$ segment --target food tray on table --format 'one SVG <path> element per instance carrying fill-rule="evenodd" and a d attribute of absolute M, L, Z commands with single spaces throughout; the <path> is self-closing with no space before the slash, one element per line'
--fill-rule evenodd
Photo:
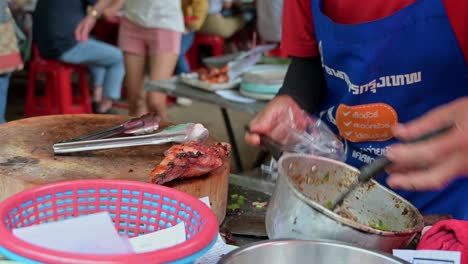
<path fill-rule="evenodd" d="M 220 83 L 213 83 L 199 80 L 198 73 L 190 73 L 186 74 L 182 74 L 180 77 L 180 81 L 188 85 L 204 90 L 212 92 L 218 90 L 229 89 L 236 88 L 241 82 L 241 78 L 237 78 L 233 80 L 229 80 L 228 82 Z"/>
<path fill-rule="evenodd" d="M 244 74 L 242 81 L 240 85 L 240 92 L 244 95 L 255 99 L 264 100 L 270 100 L 277 94 L 283 83 L 288 67 L 283 65 L 258 65 L 251 68 L 248 73 Z"/>

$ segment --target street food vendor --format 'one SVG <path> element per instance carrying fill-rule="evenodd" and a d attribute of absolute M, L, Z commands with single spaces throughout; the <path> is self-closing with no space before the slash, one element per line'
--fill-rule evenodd
<path fill-rule="evenodd" d="M 468 203 L 464 202 L 468 187 L 468 179 L 458 176 L 468 175 L 467 164 L 468 63 L 468 1 L 448 0 L 407 0 L 389 1 L 383 0 L 363 1 L 341 0 L 292 0 L 284 2 L 282 49 L 293 58 L 282 88 L 277 96 L 250 122 L 251 133 L 246 134 L 246 142 L 257 146 L 260 142 L 259 134 L 268 133 L 280 118 L 288 113 L 288 108 L 298 113 L 304 109 L 325 121 L 333 131 L 343 139 L 347 156 L 347 163 L 357 168 L 388 152 L 395 165 L 387 170 L 393 174 L 389 181 L 399 194 L 411 202 L 424 214 L 449 214 L 458 219 L 468 219 Z M 454 124 L 453 128 L 445 134 L 426 142 L 406 147 L 398 146 L 396 137 L 403 139 L 413 138 L 419 134 L 440 128 L 449 123 Z M 388 174 L 377 179 L 387 187 Z M 426 116 L 423 120 L 403 125 L 422 116 Z M 427 179 L 421 180 L 423 173 L 427 171 Z"/>

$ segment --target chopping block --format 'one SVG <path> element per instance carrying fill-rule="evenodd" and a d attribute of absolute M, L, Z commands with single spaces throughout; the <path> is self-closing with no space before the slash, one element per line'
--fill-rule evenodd
<path fill-rule="evenodd" d="M 128 116 L 85 114 L 81 115 L 54 115 L 28 118 L 10 122 L 0 125 L 0 202 L 14 194 L 23 190 L 45 184 L 62 181 L 84 179 L 117 179 L 149 182 L 149 176 L 154 167 L 164 158 L 164 151 L 169 148 L 172 144 L 131 147 L 96 151 L 73 153 L 65 155 L 54 155 L 52 145 L 57 142 L 117 125 L 128 120 Z M 204 176 L 190 179 L 176 180 L 165 185 L 199 198 L 209 196 L 212 209 L 216 215 L 220 225 L 224 219 L 226 211 L 227 201 L 228 182 L 230 169 L 229 157 L 227 157 L 220 168 L 212 171 Z M 210 137 L 205 144 L 213 144 L 217 141 Z M 170 124 L 161 124 L 161 130 Z"/>

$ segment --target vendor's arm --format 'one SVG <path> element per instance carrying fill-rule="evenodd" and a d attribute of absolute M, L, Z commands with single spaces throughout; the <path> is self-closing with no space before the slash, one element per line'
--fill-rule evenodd
<path fill-rule="evenodd" d="M 298 119 L 302 116 L 302 109 L 314 114 L 317 109 L 324 95 L 326 87 L 325 78 L 322 68 L 312 20 L 312 14 L 309 0 L 290 0 L 284 2 L 283 15 L 283 34 L 281 48 L 293 59 L 286 75 L 284 83 L 277 97 L 270 102 L 250 123 L 250 128 L 252 133 L 246 133 L 245 138 L 248 144 L 257 145 L 260 143 L 260 139 L 259 134 L 268 134 L 278 124 L 278 120 L 287 120 L 291 110 L 295 118 L 296 126 L 300 127 L 304 120 Z"/>
<path fill-rule="evenodd" d="M 395 136 L 404 140 L 414 139 L 439 128 L 445 127 L 449 125 L 453 125 L 452 129 L 444 134 L 423 142 L 405 145 L 399 144 L 390 147 L 387 156 L 395 164 L 388 169 L 390 176 L 387 181 L 390 186 L 395 188 L 424 190 L 439 189 L 443 187 L 459 176 L 468 176 L 468 97 L 464 97 L 445 105 L 441 106 L 429 112 L 422 117 L 412 122 L 397 126 L 394 130 Z"/>
<path fill-rule="evenodd" d="M 306 110 L 310 113 L 316 112 L 323 98 L 326 88 L 325 77 L 323 73 L 317 40 L 315 38 L 315 34 L 310 0 L 291 0 L 284 1 L 283 10 L 283 23 L 281 49 L 285 51 L 290 56 L 294 58 L 288 70 L 284 84 L 279 94 L 284 95 L 289 95 L 298 103 L 300 107 Z"/>
<path fill-rule="evenodd" d="M 99 16 L 101 16 L 104 10 L 110 6 L 111 6 L 112 2 L 112 0 L 98 0 L 88 11 L 88 13 L 86 17 L 79 23 L 75 31 L 75 38 L 79 41 L 87 41 L 89 36 L 89 34 L 93 28 Z M 90 1 L 88 0 L 85 2 L 89 3 L 93 3 L 95 1 Z"/>
<path fill-rule="evenodd" d="M 321 61 L 319 56 L 306 58 L 293 58 L 292 62 L 288 69 L 284 83 L 278 94 L 281 95 L 288 95 L 296 101 L 300 107 L 310 113 L 315 113 L 317 110 L 324 96 L 326 87 L 326 82 L 321 65 Z"/>

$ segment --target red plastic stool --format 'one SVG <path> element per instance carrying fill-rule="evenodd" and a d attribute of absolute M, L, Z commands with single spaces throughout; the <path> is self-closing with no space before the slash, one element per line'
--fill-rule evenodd
<path fill-rule="evenodd" d="M 29 75 L 26 98 L 25 113 L 25 117 L 42 115 L 63 114 L 69 114 L 92 113 L 92 109 L 87 76 L 87 68 L 80 66 L 67 64 L 57 61 L 41 59 L 37 48 L 34 44 L 32 58 L 30 62 Z M 73 72 L 78 74 L 77 84 L 74 88 L 72 78 Z M 38 85 L 38 80 L 43 80 L 45 84 L 43 88 Z"/>
<path fill-rule="evenodd" d="M 199 53 L 200 46 L 207 46 L 211 48 L 212 56 L 219 56 L 224 55 L 224 40 L 221 36 L 196 33 L 193 43 L 191 47 L 187 53 L 187 57 L 189 58 L 190 69 L 194 70 L 199 68 L 201 64 L 200 59 L 200 51 Z"/>

